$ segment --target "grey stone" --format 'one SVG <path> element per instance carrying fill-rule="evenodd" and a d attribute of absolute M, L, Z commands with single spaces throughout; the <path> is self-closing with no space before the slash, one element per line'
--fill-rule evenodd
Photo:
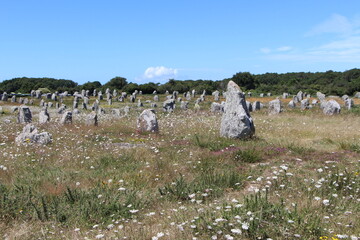
<path fill-rule="evenodd" d="M 246 105 L 249 112 L 252 112 L 253 110 L 251 102 L 247 101 L 246 100 Z"/>
<path fill-rule="evenodd" d="M 213 102 L 211 105 L 210 111 L 214 113 L 223 113 L 224 111 L 224 105 L 219 103 Z"/>
<path fill-rule="evenodd" d="M 354 95 L 355 98 L 360 98 L 360 92 L 356 92 Z"/>
<path fill-rule="evenodd" d="M 214 101 L 219 101 L 220 96 L 220 92 L 217 90 L 212 93 L 212 94 L 214 97 Z"/>
<path fill-rule="evenodd" d="M 15 142 L 18 144 L 39 144 L 44 145 L 52 142 L 52 136 L 50 133 L 46 132 L 38 133 L 38 132 L 37 128 L 33 125 L 31 124 L 27 124 L 23 129 L 22 133 L 16 137 Z"/>
<path fill-rule="evenodd" d="M 227 95 L 224 110 L 221 121 L 220 135 L 223 137 L 232 138 L 249 138 L 255 134 L 255 129 L 253 121 L 247 108 L 246 103 L 245 96 L 238 85 L 234 81 L 229 81 L 227 88 Z"/>
<path fill-rule="evenodd" d="M 308 99 L 305 99 L 301 100 L 301 107 L 300 105 L 301 110 L 309 109 L 310 104 Z"/>
<path fill-rule="evenodd" d="M 181 101 L 180 104 L 180 109 L 185 110 L 189 109 L 188 108 L 188 106 L 189 102 L 187 101 Z"/>
<path fill-rule="evenodd" d="M 143 107 L 143 104 L 139 98 L 138 101 L 137 106 L 139 107 Z"/>
<path fill-rule="evenodd" d="M 341 110 L 341 108 L 338 102 L 332 99 L 328 101 L 327 101 L 325 106 L 323 110 L 323 113 L 326 115 L 330 115 L 339 114 Z"/>
<path fill-rule="evenodd" d="M 14 94 L 11 98 L 11 102 L 14 103 L 16 102 L 16 96 Z"/>
<path fill-rule="evenodd" d="M 140 132 L 158 132 L 159 130 L 158 124 L 155 112 L 153 109 L 145 109 L 140 115 L 137 120 L 137 130 Z"/>
<path fill-rule="evenodd" d="M 269 102 L 269 104 L 268 111 L 269 109 L 269 114 L 272 115 L 278 114 L 282 112 L 283 110 L 281 101 L 278 99 L 276 99 Z"/>
<path fill-rule="evenodd" d="M 296 108 L 296 102 L 295 104 L 294 100 L 292 100 L 288 103 L 288 107 L 291 108 Z"/>
<path fill-rule="evenodd" d="M 50 120 L 50 116 L 48 112 L 46 107 L 42 109 L 39 113 L 39 123 L 41 124 L 48 123 Z"/>
<path fill-rule="evenodd" d="M 157 95 L 154 96 L 154 101 L 157 102 L 159 101 L 159 96 Z"/>
<path fill-rule="evenodd" d="M 166 112 L 173 112 L 175 107 L 175 100 L 173 99 L 169 99 L 165 101 L 164 100 L 163 106 L 163 110 Z"/>
<path fill-rule="evenodd" d="M 348 111 L 349 110 L 354 106 L 354 102 L 353 99 L 349 98 L 348 97 L 345 101 L 345 107 Z"/>
<path fill-rule="evenodd" d="M 65 111 L 62 116 L 60 120 L 60 124 L 71 124 L 72 122 L 72 117 L 73 113 L 70 111 Z"/>
<path fill-rule="evenodd" d="M 91 126 L 98 126 L 98 117 L 96 112 L 94 111 L 91 112 L 91 113 L 87 115 L 86 120 L 86 125 Z"/>
<path fill-rule="evenodd" d="M 29 107 L 25 106 L 20 106 L 18 110 L 18 114 L 17 121 L 19 123 L 31 123 L 32 121 L 32 114 Z"/>
<path fill-rule="evenodd" d="M 298 101 L 302 101 L 304 98 L 304 93 L 301 91 L 299 91 L 296 96 L 297 96 L 298 100 Z"/>
<path fill-rule="evenodd" d="M 254 111 L 261 110 L 263 107 L 262 103 L 259 101 L 254 101 L 252 105 L 252 111 Z"/>

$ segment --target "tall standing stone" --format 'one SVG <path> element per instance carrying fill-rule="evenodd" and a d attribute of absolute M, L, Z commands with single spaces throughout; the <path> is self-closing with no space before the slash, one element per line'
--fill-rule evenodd
<path fill-rule="evenodd" d="M 91 126 L 98 126 L 98 117 L 96 112 L 94 111 L 92 111 L 86 118 L 86 125 Z"/>
<path fill-rule="evenodd" d="M 173 99 L 169 99 L 165 101 L 164 100 L 163 106 L 163 110 L 166 112 L 173 112 L 175 107 L 175 100 Z"/>
<path fill-rule="evenodd" d="M 62 118 L 61 116 L 60 123 L 63 124 L 71 124 L 72 122 L 72 117 L 73 113 L 70 111 L 65 111 L 67 112 L 63 113 Z"/>
<path fill-rule="evenodd" d="M 32 121 L 32 114 L 29 107 L 25 106 L 20 106 L 18 110 L 18 114 L 17 121 L 19 123 L 31 123 Z"/>
<path fill-rule="evenodd" d="M 220 134 L 222 137 L 233 138 L 248 138 L 254 135 L 255 129 L 253 122 L 248 110 L 247 111 L 245 96 L 238 85 L 234 81 L 229 81 L 227 86 L 227 90 L 226 101 L 224 109 L 224 113 L 222 116 Z"/>
<path fill-rule="evenodd" d="M 350 109 L 354 106 L 354 102 L 353 99 L 349 98 L 345 100 L 345 108 L 348 110 L 352 110 Z"/>
<path fill-rule="evenodd" d="M 39 123 L 42 124 L 46 123 L 50 121 L 50 116 L 48 112 L 46 107 L 42 109 L 39 113 Z"/>
<path fill-rule="evenodd" d="M 276 99 L 269 102 L 269 108 L 268 108 L 270 116 L 271 115 L 273 115 L 281 113 L 283 111 L 282 107 L 282 103 L 281 103 L 280 99 Z"/>
<path fill-rule="evenodd" d="M 159 130 L 158 124 L 155 112 L 153 109 L 147 109 L 142 112 L 137 120 L 137 130 L 140 132 L 158 132 Z"/>

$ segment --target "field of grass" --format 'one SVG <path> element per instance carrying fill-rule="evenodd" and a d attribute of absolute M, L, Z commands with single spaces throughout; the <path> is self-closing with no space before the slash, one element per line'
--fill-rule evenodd
<path fill-rule="evenodd" d="M 10 112 L 10 103 L 0 103 L 6 113 L 0 114 L 0 239 L 275 239 L 360 239 L 360 110 L 357 106 L 352 111 L 343 110 L 339 116 L 325 116 L 317 107 L 306 111 L 286 109 L 279 115 L 268 115 L 266 109 L 251 113 L 256 127 L 255 138 L 248 140 L 224 139 L 219 136 L 221 115 L 209 112 L 212 97 L 208 96 L 198 112 L 193 110 L 194 102 L 190 103 L 190 109 L 186 111 L 176 108 L 174 113 L 163 113 L 160 107 L 156 109 L 160 133 L 137 133 L 135 120 L 142 110 L 150 106 L 147 102 L 144 108 L 138 108 L 134 104 L 114 102 L 113 106 L 101 105 L 107 109 L 133 105 L 129 116 L 118 117 L 107 114 L 99 117 L 99 127 L 86 126 L 82 114 L 76 116 L 72 125 L 62 126 L 55 122 L 59 116 L 54 109 L 50 110 L 51 122 L 44 125 L 37 125 L 38 102 L 32 107 L 34 124 L 41 130 L 52 134 L 53 142 L 46 146 L 29 145 L 19 146 L 13 141 L 24 126 L 16 123 L 14 114 Z M 255 99 L 266 103 L 274 98 Z M 65 102 L 68 106 L 72 106 L 70 97 Z M 140 96 L 144 101 L 153 97 L 149 96 Z M 4 122 L 8 118 L 11 122 Z"/>

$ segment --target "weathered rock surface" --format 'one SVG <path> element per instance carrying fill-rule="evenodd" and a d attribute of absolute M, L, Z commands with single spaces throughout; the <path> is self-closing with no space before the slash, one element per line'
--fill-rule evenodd
<path fill-rule="evenodd" d="M 269 109 L 269 114 L 273 115 L 281 113 L 283 111 L 282 106 L 282 104 L 280 100 L 278 99 L 276 99 L 269 102 L 269 104 L 268 111 Z"/>
<path fill-rule="evenodd" d="M 336 101 L 334 100 L 331 100 L 327 101 L 325 106 L 323 110 L 323 113 L 326 115 L 330 115 L 339 114 L 341 110 L 340 104 Z"/>
<path fill-rule="evenodd" d="M 50 116 L 48 112 L 46 107 L 40 111 L 39 114 L 39 123 L 42 124 L 46 123 L 50 121 Z"/>
<path fill-rule="evenodd" d="M 31 124 L 27 124 L 23 129 L 22 133 L 16 137 L 15 142 L 18 144 L 27 144 L 31 143 L 36 144 L 40 144 L 44 145 L 50 143 L 52 140 L 52 136 L 50 133 L 46 132 L 38 133 L 38 132 L 37 128 L 33 125 Z"/>
<path fill-rule="evenodd" d="M 248 110 L 247 111 L 245 96 L 238 85 L 234 81 L 229 81 L 227 88 L 226 101 L 224 109 L 224 113 L 222 116 L 220 131 L 220 135 L 223 137 L 232 138 L 249 138 L 255 134 L 255 128 L 251 117 Z"/>
<path fill-rule="evenodd" d="M 224 111 L 224 105 L 223 105 L 219 103 L 213 102 L 211 105 L 210 111 L 216 113 L 223 113 Z"/>
<path fill-rule="evenodd" d="M 29 107 L 25 106 L 20 106 L 18 109 L 18 113 L 17 122 L 20 123 L 31 123 L 32 121 L 32 114 Z"/>
<path fill-rule="evenodd" d="M 60 120 L 60 124 L 71 124 L 72 122 L 72 117 L 73 113 L 71 111 L 67 111 L 65 112 L 64 112 Z"/>
<path fill-rule="evenodd" d="M 140 115 L 137 120 L 137 130 L 140 132 L 158 132 L 159 130 L 158 124 L 155 112 L 153 109 L 145 109 Z"/>

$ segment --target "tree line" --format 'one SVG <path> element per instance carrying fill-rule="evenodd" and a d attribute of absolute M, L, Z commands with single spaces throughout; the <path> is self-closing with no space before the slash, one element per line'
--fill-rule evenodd
<path fill-rule="evenodd" d="M 292 94 L 296 94 L 299 90 L 312 94 L 318 91 L 322 92 L 328 95 L 351 95 L 360 90 L 360 69 L 356 68 L 342 72 L 330 71 L 313 73 L 309 72 L 277 73 L 252 74 L 248 72 L 238 72 L 231 77 L 221 80 L 179 80 L 171 79 L 167 82 L 163 84 L 150 82 L 143 84 L 128 82 L 126 78 L 120 77 L 114 77 L 104 84 L 102 84 L 98 81 L 91 82 L 87 82 L 81 85 L 71 80 L 48 78 L 29 78 L 25 77 L 6 80 L 0 82 L 0 93 L 5 92 L 9 93 L 13 92 L 18 93 L 30 93 L 31 90 L 43 89 L 47 89 L 51 92 L 62 92 L 67 91 L 71 93 L 84 89 L 92 91 L 95 89 L 105 91 L 106 88 L 115 89 L 131 93 L 136 90 L 142 91 L 145 94 L 153 93 L 155 90 L 160 93 L 179 91 L 180 93 L 190 91 L 194 89 L 198 92 L 205 90 L 208 94 L 216 90 L 226 90 L 226 86 L 228 81 L 232 80 L 238 84 L 243 91 L 251 91 L 255 93 L 265 93 L 270 92 L 274 94 L 281 94 L 285 92 Z"/>

